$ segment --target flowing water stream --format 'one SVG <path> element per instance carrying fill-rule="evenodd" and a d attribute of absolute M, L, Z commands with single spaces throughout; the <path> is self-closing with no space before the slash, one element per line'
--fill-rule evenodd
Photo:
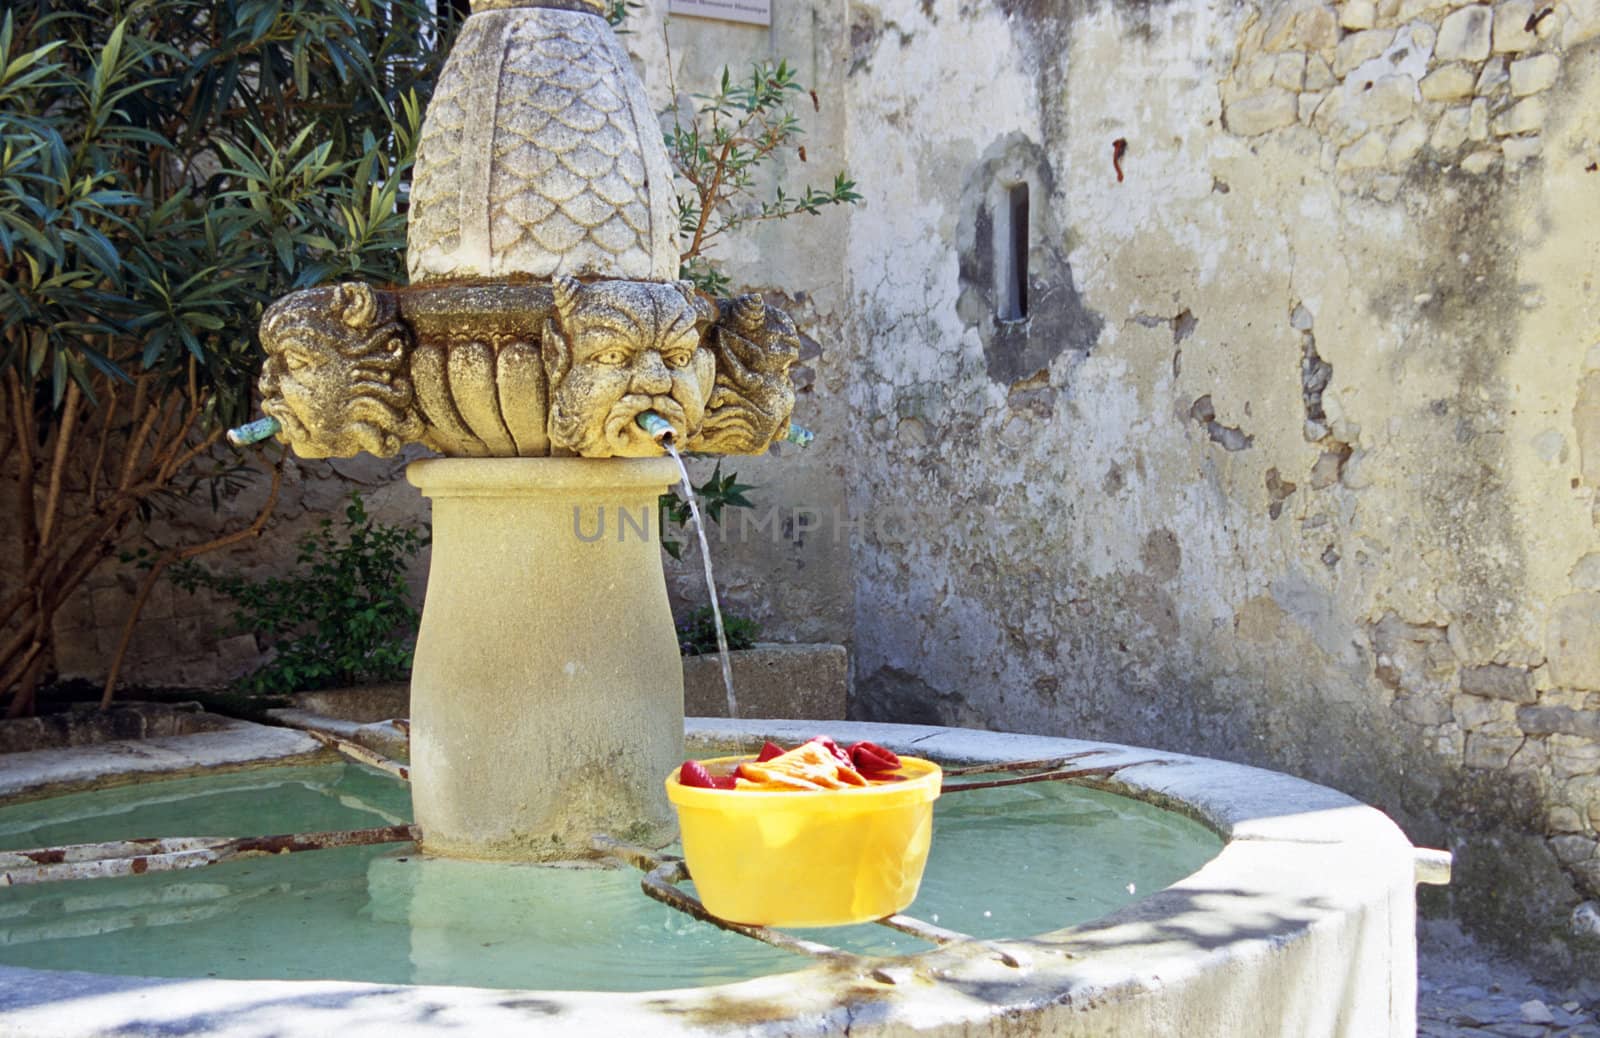
<path fill-rule="evenodd" d="M 690 507 L 696 533 L 699 541 L 705 576 L 713 614 L 722 676 L 726 694 L 729 719 L 738 718 L 736 698 L 725 628 L 714 578 L 713 568 L 703 516 L 686 465 L 669 435 L 659 441 L 676 463 L 680 473 L 682 489 Z"/>

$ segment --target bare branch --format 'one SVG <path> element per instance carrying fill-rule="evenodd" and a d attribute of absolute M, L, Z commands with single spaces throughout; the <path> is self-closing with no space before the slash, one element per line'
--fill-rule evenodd
<path fill-rule="evenodd" d="M 82 397 L 81 388 L 76 380 L 68 378 L 62 414 L 56 430 L 56 439 L 39 535 L 40 548 L 48 546 L 61 502 L 62 478 L 71 449 Z"/>

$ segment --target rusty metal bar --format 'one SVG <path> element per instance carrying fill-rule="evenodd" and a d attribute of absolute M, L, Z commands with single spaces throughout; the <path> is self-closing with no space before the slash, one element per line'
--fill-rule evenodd
<path fill-rule="evenodd" d="M 418 841 L 421 833 L 413 824 L 366 829 L 229 838 L 219 837 L 179 837 L 86 844 L 0 853 L 0 887 L 83 879 L 106 878 L 203 867 L 241 858 L 337 848 Z"/>
<path fill-rule="evenodd" d="M 621 842 L 606 834 L 595 834 L 591 839 L 591 845 L 594 850 L 605 856 L 619 860 L 644 872 L 649 872 L 659 867 L 666 861 L 674 861 L 681 860 L 674 857 L 659 857 L 647 849 Z"/>
<path fill-rule="evenodd" d="M 978 940 L 970 935 L 954 931 L 901 914 L 895 914 L 875 921 L 879 924 L 915 937 L 937 946 L 973 941 Z"/>
<path fill-rule="evenodd" d="M 1057 757 L 1024 761 L 1002 762 L 944 769 L 944 776 L 961 776 L 1008 771 L 1019 771 L 1039 769 L 1057 769 L 1068 763 L 1091 756 L 1104 754 L 1111 751 L 1100 749 L 1092 749 Z"/>
<path fill-rule="evenodd" d="M 691 878 L 686 865 L 681 860 L 669 859 L 646 874 L 640 882 L 645 895 L 696 918 L 725 930 L 743 935 L 781 949 L 819 959 L 849 964 L 859 962 L 859 957 L 831 946 L 795 937 L 766 927 L 735 923 L 716 916 L 709 912 L 699 900 L 677 888 L 675 884 Z"/>
<path fill-rule="evenodd" d="M 1163 760 L 1154 759 L 1121 764 L 1085 768 L 1054 770 L 1023 776 L 973 782 L 959 783 L 943 786 L 942 793 L 951 793 L 1024 784 L 1035 782 L 1067 780 L 1078 778 L 1113 775 L 1126 768 L 1151 764 L 1166 764 Z"/>
<path fill-rule="evenodd" d="M 941 947 L 961 943 L 971 943 L 984 948 L 994 955 L 1004 964 L 1013 968 L 1024 968 L 1030 964 L 1017 955 L 988 941 L 922 921 L 902 914 L 895 914 L 875 921 L 880 925 L 902 932 Z"/>
<path fill-rule="evenodd" d="M 354 742 L 313 729 L 301 729 L 308 735 L 356 762 L 376 768 L 405 781 L 409 781 L 409 767 Z"/>

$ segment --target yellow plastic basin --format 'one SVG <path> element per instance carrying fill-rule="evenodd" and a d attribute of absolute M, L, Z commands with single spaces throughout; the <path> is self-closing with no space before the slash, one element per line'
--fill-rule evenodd
<path fill-rule="evenodd" d="M 917 894 L 931 842 L 933 801 L 940 795 L 942 770 L 930 761 L 901 756 L 903 782 L 843 790 L 768 792 L 707 789 L 680 785 L 676 768 L 666 781 L 666 793 L 677 809 L 686 861 L 700 899 L 709 911 L 726 920 L 755 925 L 803 927 L 854 924 L 894 914 L 909 906 Z M 753 758 L 729 757 L 704 762 L 709 766 Z"/>

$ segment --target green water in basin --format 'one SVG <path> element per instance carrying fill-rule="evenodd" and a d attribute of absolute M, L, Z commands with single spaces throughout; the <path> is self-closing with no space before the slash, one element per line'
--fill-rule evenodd
<path fill-rule="evenodd" d="M 0 962 L 15 966 L 165 977 L 328 979 L 509 988 L 643 990 L 716 984 L 804 968 L 808 960 L 693 920 L 642 895 L 635 870 L 514 866 L 422 859 L 406 844 L 256 858 L 187 871 L 0 889 Z M 1092 919 L 1173 883 L 1216 855 L 1222 843 L 1213 832 L 1185 817 L 1124 798 L 1058 782 L 945 795 L 936 805 L 934 841 L 920 894 L 907 914 L 979 937 L 1024 936 Z M 139 837 L 256 835 L 389 825 L 410 821 L 409 789 L 383 774 L 352 765 L 326 765 L 152 782 L 0 808 L 0 850 Z M 928 949 L 915 938 L 870 925 L 792 932 L 860 953 L 905 954 Z"/>

